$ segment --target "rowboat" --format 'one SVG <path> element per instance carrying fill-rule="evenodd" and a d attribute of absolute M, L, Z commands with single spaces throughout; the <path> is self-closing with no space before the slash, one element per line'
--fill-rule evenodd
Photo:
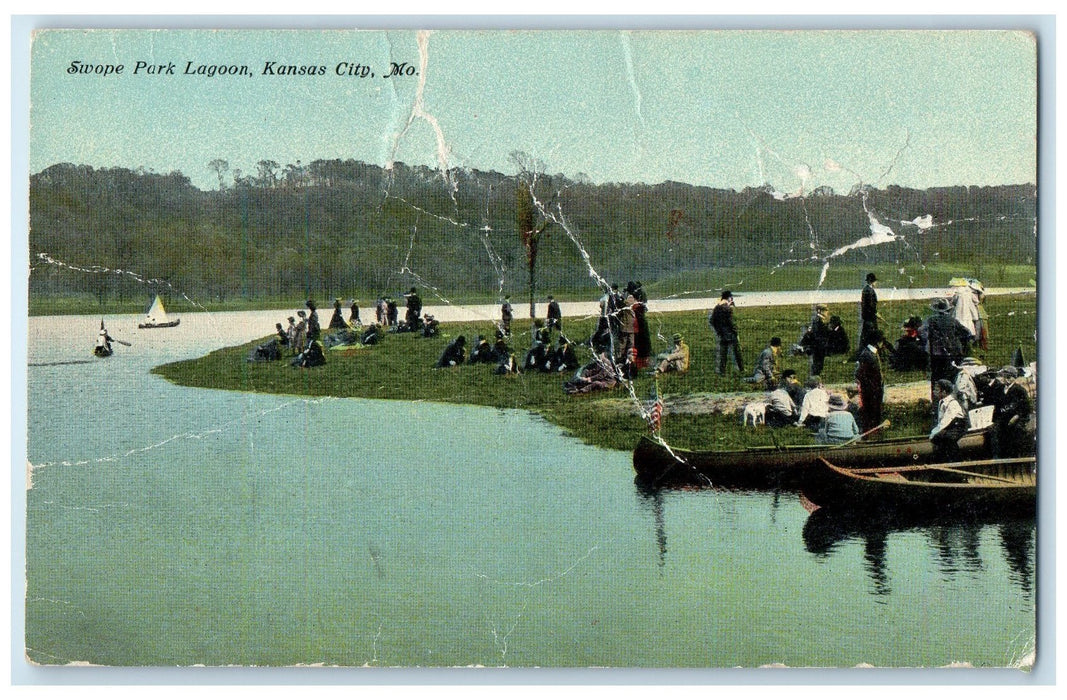
<path fill-rule="evenodd" d="M 143 322 L 138 324 L 138 329 L 164 328 L 174 327 L 180 324 L 180 319 L 170 319 L 167 315 L 161 299 L 157 294 L 155 296 L 147 311 Z"/>
<path fill-rule="evenodd" d="M 927 460 L 934 450 L 927 436 L 910 436 L 840 445 L 800 445 L 756 447 L 743 450 L 717 451 L 695 451 L 671 448 L 646 436 L 640 440 L 634 451 L 633 462 L 638 484 L 647 488 L 691 485 L 743 489 L 798 489 L 804 472 L 817 465 L 818 458 L 824 455 L 840 463 L 861 467 L 913 464 Z M 961 457 L 977 457 L 986 454 L 986 432 L 976 432 L 965 435 L 959 442 Z"/>
<path fill-rule="evenodd" d="M 836 465 L 821 455 L 818 460 L 820 466 L 809 471 L 803 479 L 801 494 L 816 506 L 869 514 L 890 513 L 958 513 L 962 514 L 1032 512 L 1036 506 L 1036 457 L 990 459 L 916 465 L 860 468 L 847 468 Z"/>

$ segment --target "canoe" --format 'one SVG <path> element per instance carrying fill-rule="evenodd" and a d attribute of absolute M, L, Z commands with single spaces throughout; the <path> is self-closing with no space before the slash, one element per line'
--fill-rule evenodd
<path fill-rule="evenodd" d="M 802 495 L 816 506 L 871 515 L 890 513 L 952 513 L 969 514 L 1031 512 L 1036 508 L 1037 478 L 1035 457 L 973 460 L 945 463 L 885 467 L 851 468 L 841 467 L 822 456 L 817 459 L 820 466 L 806 472 L 801 489 Z"/>
<path fill-rule="evenodd" d="M 914 464 L 930 457 L 934 448 L 926 436 L 910 436 L 842 445 L 801 445 L 757 447 L 744 450 L 716 451 L 694 451 L 670 448 L 645 436 L 640 440 L 634 451 L 633 462 L 638 484 L 646 488 L 689 485 L 744 489 L 798 489 L 805 471 L 816 466 L 818 457 L 824 454 L 838 462 L 856 467 Z M 959 442 L 961 457 L 983 456 L 987 451 L 985 431 L 966 434 Z"/>

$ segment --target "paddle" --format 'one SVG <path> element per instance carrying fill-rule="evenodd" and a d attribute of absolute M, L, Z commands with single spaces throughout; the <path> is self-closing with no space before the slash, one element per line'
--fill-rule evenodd
<path fill-rule="evenodd" d="M 856 436 L 848 441 L 838 445 L 831 449 L 838 449 L 852 444 L 877 431 L 890 426 L 891 424 L 890 420 L 886 419 L 880 424 L 861 434 Z"/>
<path fill-rule="evenodd" d="M 112 337 L 110 341 L 118 343 L 124 346 L 131 347 L 132 345 L 131 343 L 113 338 Z"/>

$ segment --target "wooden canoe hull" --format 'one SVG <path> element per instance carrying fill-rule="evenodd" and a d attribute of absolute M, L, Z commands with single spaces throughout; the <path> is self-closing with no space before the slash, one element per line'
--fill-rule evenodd
<path fill-rule="evenodd" d="M 880 469 L 872 468 L 844 468 L 821 457 L 819 466 L 808 471 L 800 492 L 814 505 L 839 511 L 851 511 L 870 515 L 890 513 L 945 514 L 1024 513 L 1035 511 L 1037 490 L 1036 457 L 992 459 Z"/>
<path fill-rule="evenodd" d="M 172 321 L 164 323 L 148 323 L 138 324 L 138 329 L 166 328 L 175 327 L 180 324 L 180 318 Z"/>
<path fill-rule="evenodd" d="M 710 486 L 741 489 L 800 489 L 805 472 L 816 466 L 821 455 L 831 456 L 838 463 L 866 467 L 920 463 L 930 458 L 934 448 L 926 437 L 906 437 L 852 444 L 847 446 L 827 445 L 812 445 L 758 448 L 730 451 L 697 451 L 669 449 L 647 437 L 642 437 L 634 451 L 633 463 L 638 483 L 647 488 L 675 486 Z M 985 455 L 987 449 L 986 433 L 973 433 L 964 436 L 959 443 L 961 457 Z"/>

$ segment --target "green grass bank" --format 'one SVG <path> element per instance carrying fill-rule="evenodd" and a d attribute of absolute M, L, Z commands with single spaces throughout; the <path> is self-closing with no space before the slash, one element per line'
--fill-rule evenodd
<path fill-rule="evenodd" d="M 376 346 L 327 352 L 327 365 L 307 370 L 291 367 L 286 359 L 271 363 L 246 363 L 250 350 L 265 339 L 217 350 L 203 357 L 159 366 L 152 371 L 181 386 L 291 395 L 443 402 L 529 410 L 586 442 L 609 449 L 630 450 L 648 429 L 625 387 L 587 395 L 566 395 L 561 386 L 570 373 L 529 373 L 507 377 L 495 375 L 490 365 L 469 365 L 448 369 L 433 369 L 447 342 L 462 333 L 470 346 L 479 333 L 491 339 L 494 328 L 488 323 L 442 323 L 440 335 L 429 339 L 416 334 L 389 334 Z M 655 352 L 664 351 L 673 332 L 683 333 L 692 350 L 691 371 L 660 377 L 659 390 L 666 398 L 686 397 L 753 390 L 734 373 L 720 376 L 715 372 L 716 343 L 703 311 L 648 314 Z M 743 429 L 735 413 L 668 413 L 663 418 L 663 437 L 674 446 L 690 449 L 728 449 L 759 445 L 811 442 L 810 434 L 801 428 Z M 1008 364 L 1017 346 L 1028 361 L 1036 358 L 1036 294 L 1022 294 L 987 298 L 990 332 L 989 350 L 971 353 L 992 365 Z M 782 336 L 784 347 L 796 341 L 811 315 L 808 305 L 736 309 L 736 314 L 747 371 L 770 336 Z M 918 434 L 929 431 L 930 404 L 923 400 L 902 404 L 887 404 L 886 417 L 893 421 L 885 436 Z M 895 340 L 901 322 L 910 315 L 931 313 L 924 301 L 879 303 L 887 336 Z M 830 386 L 853 382 L 854 364 L 837 356 L 827 358 L 821 379 Z M 587 339 L 594 329 L 594 320 L 564 319 L 564 332 L 574 340 Z M 831 304 L 829 309 L 843 318 L 853 343 L 856 335 L 856 304 Z M 529 326 L 517 321 L 511 344 L 520 360 L 529 345 Z M 808 357 L 783 354 L 782 368 L 794 368 L 803 379 L 808 376 Z M 899 373 L 886 369 L 886 384 L 900 384 L 925 380 L 921 372 Z M 637 399 L 647 401 L 654 379 L 644 374 L 632 382 Z M 587 348 L 578 355 L 583 362 L 590 358 Z"/>

